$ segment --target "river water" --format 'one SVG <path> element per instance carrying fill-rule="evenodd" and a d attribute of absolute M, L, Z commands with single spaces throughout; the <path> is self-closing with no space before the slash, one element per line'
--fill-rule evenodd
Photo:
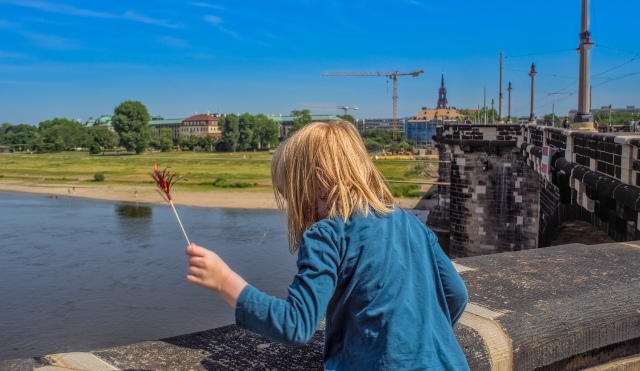
<path fill-rule="evenodd" d="M 68 351 L 86 351 L 179 335 L 218 327 L 234 323 L 233 311 L 224 301 L 210 291 L 193 286 L 186 281 L 185 240 L 170 205 L 148 205 L 90 200 L 70 197 L 58 197 L 0 192 L 0 360 L 23 358 Z M 177 206 L 177 210 L 191 241 L 214 250 L 235 270 L 254 286 L 272 295 L 283 298 L 296 270 L 295 257 L 288 253 L 281 210 L 215 209 Z"/>

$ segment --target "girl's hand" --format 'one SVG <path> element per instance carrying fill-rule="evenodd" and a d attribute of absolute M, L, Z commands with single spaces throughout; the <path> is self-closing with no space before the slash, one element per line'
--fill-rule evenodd
<path fill-rule="evenodd" d="M 187 280 L 191 283 L 218 292 L 232 307 L 236 306 L 237 299 L 241 291 L 248 284 L 242 278 L 229 268 L 227 264 L 215 253 L 209 250 L 191 243 L 186 250 L 188 258 L 188 269 Z"/>

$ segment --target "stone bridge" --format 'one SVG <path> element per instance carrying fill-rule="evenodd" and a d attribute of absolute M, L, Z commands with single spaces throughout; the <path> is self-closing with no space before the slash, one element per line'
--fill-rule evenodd
<path fill-rule="evenodd" d="M 548 246 L 556 230 L 567 220 L 583 220 L 604 231 L 616 241 L 621 242 L 640 239 L 640 159 L 639 146 L 640 136 L 628 133 L 606 133 L 575 131 L 545 126 L 514 124 L 484 125 L 452 125 L 438 126 L 435 138 L 439 151 L 439 204 L 431 210 L 428 223 L 434 230 L 450 234 L 449 255 L 454 258 L 523 250 Z"/>

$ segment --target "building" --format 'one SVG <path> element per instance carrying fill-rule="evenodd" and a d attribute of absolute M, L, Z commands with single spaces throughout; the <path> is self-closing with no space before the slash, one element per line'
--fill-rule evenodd
<path fill-rule="evenodd" d="M 220 138 L 222 134 L 218 124 L 219 118 L 226 116 L 223 114 L 211 113 L 207 112 L 206 114 L 196 114 L 182 121 L 179 127 L 179 131 L 180 137 L 210 137 L 214 139 Z"/>
<path fill-rule="evenodd" d="M 112 123 L 112 117 L 114 116 L 108 115 L 103 115 L 98 118 L 94 120 L 91 116 L 89 119 L 84 125 L 84 129 L 89 129 L 93 127 L 98 126 L 107 127 L 109 130 L 114 131 L 114 129 Z"/>
<path fill-rule="evenodd" d="M 180 118 L 176 119 L 153 118 L 149 123 L 149 127 L 150 133 L 152 138 L 158 138 L 161 129 L 168 128 L 172 130 L 172 140 L 177 141 L 180 137 L 180 127 L 182 123 L 185 119 Z"/>
<path fill-rule="evenodd" d="M 287 138 L 290 130 L 296 117 L 294 116 L 284 116 L 280 115 L 278 116 L 272 115 L 274 116 L 267 116 L 268 118 L 277 123 L 280 127 L 280 140 Z M 326 115 L 311 115 L 311 122 L 320 121 L 331 121 L 342 120 L 341 118 L 334 115 Z"/>
<path fill-rule="evenodd" d="M 415 115 L 408 120 L 404 126 L 405 130 L 405 139 L 411 140 L 415 141 L 417 145 L 424 145 L 432 143 L 432 138 L 436 131 L 437 124 L 451 123 L 455 122 L 462 117 L 455 107 L 448 107 L 447 92 L 444 83 L 444 76 L 442 73 L 441 84 L 438 94 L 437 104 L 435 109 L 424 107 Z"/>

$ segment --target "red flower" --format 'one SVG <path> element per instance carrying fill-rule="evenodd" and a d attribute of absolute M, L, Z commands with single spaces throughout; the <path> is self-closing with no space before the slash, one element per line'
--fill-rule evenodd
<path fill-rule="evenodd" d="M 158 170 L 157 163 L 154 163 L 154 171 L 150 173 L 151 177 L 154 179 L 158 187 L 162 191 L 160 192 L 163 196 L 166 196 L 166 200 L 170 202 L 172 199 L 170 194 L 170 190 L 173 185 L 178 181 L 182 179 L 182 176 L 177 173 L 170 173 L 167 166 L 162 172 Z"/>

